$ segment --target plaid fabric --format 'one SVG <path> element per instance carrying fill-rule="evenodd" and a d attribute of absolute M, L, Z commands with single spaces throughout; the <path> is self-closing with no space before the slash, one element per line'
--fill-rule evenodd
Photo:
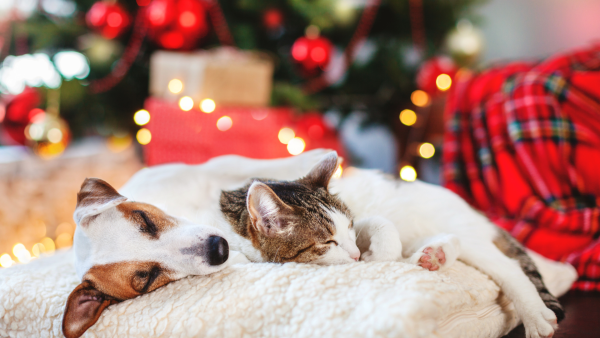
<path fill-rule="evenodd" d="M 555 57 L 540 63 L 515 63 L 474 74 L 463 71 L 457 74 L 446 108 L 446 130 L 443 159 L 443 176 L 446 186 L 464 198 L 528 247 L 551 259 L 568 261 L 577 268 L 580 278 L 573 288 L 585 290 L 600 290 L 600 44 L 590 48 Z"/>

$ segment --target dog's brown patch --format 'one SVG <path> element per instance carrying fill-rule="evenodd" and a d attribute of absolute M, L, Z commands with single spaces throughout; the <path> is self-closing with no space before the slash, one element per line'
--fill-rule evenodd
<path fill-rule="evenodd" d="M 152 239 L 158 239 L 161 233 L 173 227 L 177 226 L 177 222 L 176 219 L 168 215 L 158 208 L 150 204 L 138 202 L 124 202 L 116 207 L 119 211 L 123 213 L 124 217 L 139 226 L 140 231 L 148 236 Z"/>
<path fill-rule="evenodd" d="M 89 282 L 99 291 L 105 294 L 120 300 L 124 300 L 133 298 L 142 294 L 148 293 L 174 280 L 170 278 L 170 272 L 162 267 L 159 263 L 153 262 L 120 262 L 109 264 L 94 266 L 84 276 L 83 280 Z"/>

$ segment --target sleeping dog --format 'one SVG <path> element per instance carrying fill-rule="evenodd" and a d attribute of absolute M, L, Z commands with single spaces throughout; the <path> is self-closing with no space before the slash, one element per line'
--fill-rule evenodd
<path fill-rule="evenodd" d="M 63 318 L 63 332 L 67 338 L 79 337 L 98 320 L 103 310 L 110 305 L 150 292 L 172 281 L 191 275 L 206 275 L 223 269 L 230 263 L 227 236 L 217 228 L 203 224 L 198 211 L 214 207 L 213 203 L 217 203 L 222 189 L 232 189 L 240 187 L 251 177 L 264 176 L 280 179 L 290 179 L 302 176 L 329 151 L 320 149 L 308 152 L 293 158 L 273 160 L 254 160 L 237 156 L 223 156 L 197 166 L 174 164 L 152 168 L 152 176 L 143 170 L 134 175 L 119 192 L 102 179 L 91 178 L 85 180 L 78 195 L 74 219 L 77 225 L 74 240 L 76 271 L 82 282 L 72 292 L 68 298 Z M 162 184 L 161 172 L 170 177 L 167 184 Z M 172 180 L 174 172 L 180 179 Z"/>

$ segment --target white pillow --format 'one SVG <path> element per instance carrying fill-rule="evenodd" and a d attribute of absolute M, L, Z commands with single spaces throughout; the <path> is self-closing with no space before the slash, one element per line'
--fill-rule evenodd
<path fill-rule="evenodd" d="M 431 272 L 410 264 L 396 262 L 360 263 L 333 266 L 322 266 L 290 263 L 286 264 L 262 263 L 236 264 L 210 276 L 189 277 L 172 283 L 153 292 L 109 307 L 83 337 L 367 337 L 482 337 L 501 337 L 518 324 L 512 304 L 499 294 L 499 287 L 485 275 L 461 262 L 444 272 Z M 27 264 L 0 270 L 0 337 L 62 337 L 61 325 L 66 298 L 80 282 L 75 275 L 72 252 L 66 251 Z M 548 282 L 551 292 L 565 292 L 576 277 L 571 266 L 558 263 L 549 264 L 543 260 L 544 270 L 553 272 L 556 278 L 563 278 L 561 283 Z M 556 285 L 563 285 L 561 290 L 553 289 Z"/>

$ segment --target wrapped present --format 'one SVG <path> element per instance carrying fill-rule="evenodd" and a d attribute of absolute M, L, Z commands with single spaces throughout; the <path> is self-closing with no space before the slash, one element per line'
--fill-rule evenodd
<path fill-rule="evenodd" d="M 305 114 L 297 117 L 290 108 L 245 107 L 217 107 L 211 114 L 203 113 L 196 107 L 189 111 L 182 111 L 175 102 L 150 97 L 145 103 L 145 107 L 150 113 L 150 121 L 146 126 L 151 135 L 151 141 L 143 147 L 147 165 L 154 165 L 173 162 L 181 162 L 191 164 L 202 163 L 214 157 L 227 154 L 236 154 L 248 157 L 263 159 L 285 157 L 315 148 L 327 148 L 335 150 L 343 156 L 342 146 L 335 131 L 328 127 L 320 114 Z"/>
<path fill-rule="evenodd" d="M 196 102 L 209 98 L 215 101 L 218 105 L 235 106 L 252 106 L 263 107 L 269 104 L 272 84 L 273 62 L 262 54 L 254 52 L 242 52 L 232 48 L 219 48 L 214 50 L 193 52 L 189 53 L 181 52 L 157 51 L 151 56 L 150 75 L 150 95 L 167 100 L 175 101 L 184 96 L 189 96 Z"/>

